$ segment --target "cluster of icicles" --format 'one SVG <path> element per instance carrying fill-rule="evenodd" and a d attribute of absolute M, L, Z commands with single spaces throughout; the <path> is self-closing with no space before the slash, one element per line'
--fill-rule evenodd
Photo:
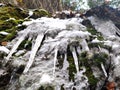
<path fill-rule="evenodd" d="M 29 26 L 28 27 L 18 33 L 18 37 L 14 40 L 13 39 L 14 44 L 11 50 L 6 58 L 8 62 L 12 56 L 16 51 L 19 46 L 22 42 L 24 40 L 27 38 L 28 40 L 32 42 L 32 45 L 31 50 L 29 55 L 29 59 L 27 63 L 23 72 L 25 74 L 26 74 L 31 71 L 29 71 L 33 63 L 34 62 L 35 62 L 36 55 L 39 54 L 38 56 L 40 56 L 40 60 L 38 61 L 41 61 L 43 57 L 45 57 L 46 52 L 50 58 L 51 61 L 55 60 L 54 61 L 53 67 L 52 74 L 53 75 L 49 76 L 49 72 L 47 72 L 43 74 L 41 74 L 40 84 L 49 84 L 53 82 L 51 81 L 55 81 L 59 86 L 55 86 L 55 90 L 59 90 L 61 85 L 59 85 L 56 81 L 57 81 L 56 72 L 57 67 L 56 69 L 58 51 L 63 54 L 64 54 L 64 62 L 62 72 L 63 72 L 68 69 L 69 64 L 67 60 L 67 49 L 68 45 L 72 45 L 70 47 L 74 61 L 77 73 L 76 73 L 74 78 L 75 78 L 76 83 L 77 83 L 75 87 L 73 82 L 68 80 L 69 81 L 65 81 L 63 77 L 63 79 L 64 81 L 61 80 L 62 84 L 64 84 L 64 88 L 68 89 L 76 87 L 74 88 L 76 88 L 81 89 L 87 85 L 88 84 L 88 80 L 86 76 L 82 74 L 86 71 L 84 67 L 83 70 L 81 70 L 79 69 L 77 53 L 81 53 L 83 51 L 89 51 L 88 45 L 87 44 L 86 39 L 89 39 L 90 33 L 86 31 L 86 27 L 85 27 L 79 23 L 82 21 L 77 19 L 77 18 L 70 19 L 72 20 L 66 19 L 68 20 L 63 20 L 48 18 L 41 18 L 39 19 L 23 23 Z M 77 42 L 78 43 L 77 50 L 76 52 L 76 50 L 73 44 Z M 86 78 L 81 82 L 82 78 L 82 77 Z M 37 88 L 31 88 L 31 90 L 35 89 Z M 65 84 L 64 82 L 69 82 Z M 53 60 L 51 60 L 52 57 Z M 67 72 L 66 75 L 68 75 Z M 82 50 L 81 48 L 82 46 Z M 37 87 L 36 85 L 35 87 Z M 27 88 L 25 89 L 27 90 Z M 68 79 L 68 76 L 67 77 Z"/>

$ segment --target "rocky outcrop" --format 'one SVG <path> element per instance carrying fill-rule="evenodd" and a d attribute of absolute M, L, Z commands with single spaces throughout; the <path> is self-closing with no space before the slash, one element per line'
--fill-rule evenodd
<path fill-rule="evenodd" d="M 102 19 L 106 20 L 104 19 L 109 20 L 113 21 L 113 22 L 120 30 L 120 11 L 117 9 L 111 7 L 105 4 L 104 4 L 100 6 L 97 6 L 87 11 L 85 15 L 87 17 L 95 15 L 99 18 Z"/>

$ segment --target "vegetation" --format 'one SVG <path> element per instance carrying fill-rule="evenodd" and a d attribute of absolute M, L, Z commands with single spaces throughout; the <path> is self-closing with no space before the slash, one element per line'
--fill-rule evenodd
<path fill-rule="evenodd" d="M 50 14 L 48 13 L 49 12 L 44 9 L 38 9 L 33 11 L 33 16 L 32 14 L 31 18 L 36 18 L 34 19 L 39 18 L 45 16 L 50 16 Z"/>
<path fill-rule="evenodd" d="M 17 35 L 17 30 L 18 30 L 23 27 L 18 27 L 18 24 L 22 24 L 24 21 L 24 17 L 25 19 L 28 15 L 27 11 L 21 9 L 15 6 L 8 4 L 10 5 L 7 5 L 0 7 L 0 17 L 1 15 L 0 20 L 0 31 L 6 32 L 9 34 L 7 35 L 2 35 L 1 33 L 0 38 L 0 43 L 7 41 L 11 41 L 14 37 L 15 39 L 16 33 Z"/>

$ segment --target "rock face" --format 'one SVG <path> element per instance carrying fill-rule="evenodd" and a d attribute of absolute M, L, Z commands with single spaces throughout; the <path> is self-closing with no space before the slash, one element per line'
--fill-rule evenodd
<path fill-rule="evenodd" d="M 98 6 L 93 8 L 86 12 L 85 16 L 87 16 L 87 17 L 95 15 L 101 19 L 105 19 L 113 21 L 113 24 L 114 22 L 116 26 L 120 29 L 120 11 L 117 9 L 115 9 L 105 4 L 104 5 Z"/>

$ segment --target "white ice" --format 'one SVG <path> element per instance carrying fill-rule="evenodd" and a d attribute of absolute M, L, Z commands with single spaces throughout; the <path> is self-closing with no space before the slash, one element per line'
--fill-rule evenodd
<path fill-rule="evenodd" d="M 3 52 L 7 53 L 7 55 L 10 51 L 9 48 L 8 50 L 5 46 L 0 46 L 0 51 Z"/>
<path fill-rule="evenodd" d="M 27 73 L 33 62 L 38 49 L 39 48 L 44 37 L 44 34 L 39 34 L 36 39 L 35 44 L 32 49 L 31 52 L 29 60 L 23 72 L 23 73 Z"/>

